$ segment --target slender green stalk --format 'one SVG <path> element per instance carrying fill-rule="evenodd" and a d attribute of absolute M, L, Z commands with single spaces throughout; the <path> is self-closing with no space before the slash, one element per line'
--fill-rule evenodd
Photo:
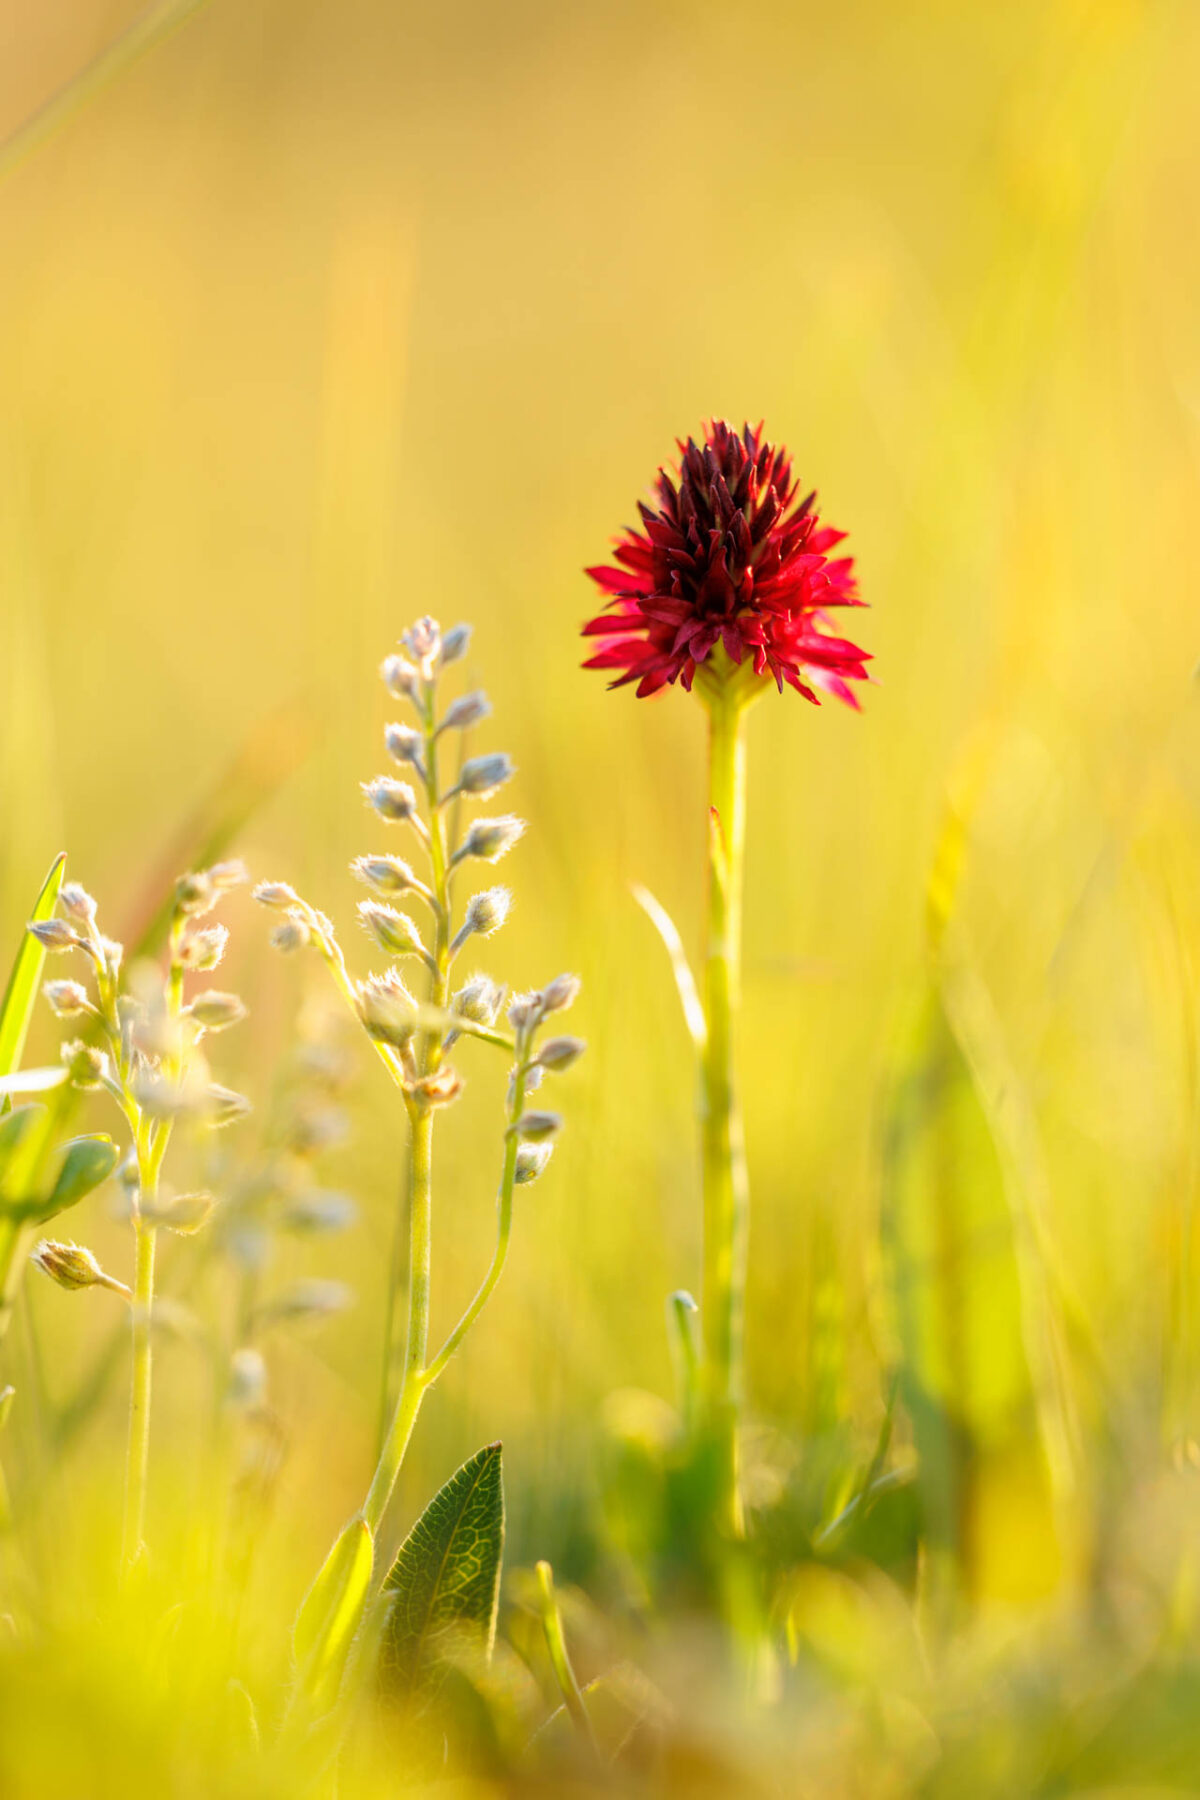
<path fill-rule="evenodd" d="M 152 1379 L 152 1316 L 157 1228 L 140 1217 L 135 1224 L 136 1249 L 135 1278 L 131 1316 L 132 1352 L 132 1374 L 122 1548 L 122 1565 L 129 1570 L 143 1551 L 148 1462 Z"/>
<path fill-rule="evenodd" d="M 10 1215 L 0 1215 L 0 1343 L 4 1339 L 12 1317 L 20 1274 L 21 1264 L 19 1253 L 22 1223 Z"/>
<path fill-rule="evenodd" d="M 741 1535 L 743 1524 L 738 1479 L 738 1414 L 741 1403 L 748 1198 L 742 1131 L 734 1080 L 734 1026 L 740 986 L 741 916 L 745 814 L 744 702 L 726 687 L 717 686 L 705 695 L 709 718 L 709 780 L 710 819 L 707 939 L 704 980 L 707 1030 L 702 1069 L 702 1140 L 704 1200 L 704 1287 L 702 1317 L 705 1351 L 705 1387 L 709 1427 L 714 1436 L 720 1463 L 720 1523 L 731 1535 Z"/>

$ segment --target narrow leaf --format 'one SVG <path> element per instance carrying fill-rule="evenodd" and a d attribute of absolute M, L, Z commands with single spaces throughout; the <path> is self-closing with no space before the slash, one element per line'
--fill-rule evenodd
<path fill-rule="evenodd" d="M 293 1650 L 301 1686 L 313 1706 L 320 1710 L 329 1707 L 336 1698 L 348 1651 L 360 1624 L 369 1592 L 374 1560 L 374 1541 L 368 1524 L 357 1516 L 340 1535 L 303 1602 L 293 1632 Z"/>
<path fill-rule="evenodd" d="M 634 885 L 632 889 L 633 897 L 654 925 L 668 952 L 687 1026 L 698 1054 L 703 1054 L 707 1038 L 706 1021 L 696 984 L 681 937 L 670 915 L 652 893 L 642 886 Z"/>
<path fill-rule="evenodd" d="M 28 1070 L 18 1070 L 11 1074 L 0 1077 L 0 1096 L 45 1092 L 63 1085 L 68 1080 L 68 1072 L 65 1066 L 60 1065 Z"/>
<path fill-rule="evenodd" d="M 393 1598 L 382 1650 L 384 1678 L 393 1689 L 412 1689 L 430 1677 L 441 1653 L 463 1637 L 477 1637 L 489 1655 L 494 1639 L 505 1525 L 502 1474 L 502 1446 L 497 1442 L 478 1451 L 449 1480 L 430 1503 L 402 1545 L 384 1586 Z"/>
<path fill-rule="evenodd" d="M 0 1076 L 10 1075 L 17 1069 L 22 1055 L 45 958 L 45 950 L 28 932 L 24 931 L 0 1009 Z M 64 872 L 66 856 L 64 851 L 55 860 L 47 876 L 30 915 L 31 922 L 42 922 L 53 916 Z"/>
<path fill-rule="evenodd" d="M 12 1385 L 7 1385 L 0 1389 L 0 1431 L 4 1428 L 8 1421 L 16 1391 Z"/>

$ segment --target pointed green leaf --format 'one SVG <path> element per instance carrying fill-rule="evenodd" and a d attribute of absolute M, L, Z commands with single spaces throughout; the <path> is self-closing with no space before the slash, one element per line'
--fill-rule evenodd
<path fill-rule="evenodd" d="M 119 1159 L 119 1148 L 107 1134 L 95 1134 L 69 1140 L 62 1148 L 62 1159 L 47 1197 L 37 1208 L 37 1217 L 42 1223 L 78 1203 L 111 1175 Z"/>
<path fill-rule="evenodd" d="M 12 1385 L 7 1385 L 0 1389 L 0 1431 L 4 1428 L 10 1415 L 16 1391 Z"/>
<path fill-rule="evenodd" d="M 478 1450 L 450 1479 L 430 1503 L 402 1545 L 384 1586 L 393 1599 L 382 1650 L 384 1676 L 390 1686 L 407 1690 L 419 1684 L 437 1662 L 440 1648 L 464 1636 L 476 1636 L 489 1653 L 494 1639 L 505 1525 L 502 1474 L 502 1446 L 498 1442 Z"/>
<path fill-rule="evenodd" d="M 44 949 L 28 932 L 24 932 L 0 1008 L 0 1077 L 12 1074 L 18 1067 L 23 1051 L 45 957 Z M 30 915 L 31 921 L 44 921 L 53 916 L 65 866 L 65 851 L 57 857 L 49 872 Z"/>
<path fill-rule="evenodd" d="M 301 1686 L 313 1707 L 321 1711 L 334 1704 L 349 1649 L 361 1622 L 369 1593 L 374 1560 L 374 1541 L 368 1524 L 357 1516 L 340 1535 L 302 1603 L 293 1632 L 293 1651 Z"/>

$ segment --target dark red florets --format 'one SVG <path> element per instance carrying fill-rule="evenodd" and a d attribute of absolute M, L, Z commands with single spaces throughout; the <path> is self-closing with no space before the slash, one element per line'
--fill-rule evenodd
<path fill-rule="evenodd" d="M 657 477 L 658 509 L 640 503 L 643 531 L 626 529 L 617 541 L 614 566 L 597 566 L 586 572 L 609 597 L 605 611 L 584 625 L 584 634 L 604 641 L 583 666 L 618 671 L 612 687 L 636 681 L 639 698 L 677 681 L 690 690 L 697 671 L 719 644 L 736 666 L 751 658 L 755 674 L 773 676 L 781 691 L 785 681 L 815 703 L 820 689 L 858 706 L 849 682 L 867 679 L 865 651 L 825 630 L 828 608 L 860 605 L 851 558 L 831 558 L 828 554 L 846 535 L 819 522 L 813 492 L 797 503 L 788 452 L 765 441 L 761 425 L 738 433 L 723 420 L 707 426 L 703 443 L 681 443 L 677 481 L 664 468 Z"/>

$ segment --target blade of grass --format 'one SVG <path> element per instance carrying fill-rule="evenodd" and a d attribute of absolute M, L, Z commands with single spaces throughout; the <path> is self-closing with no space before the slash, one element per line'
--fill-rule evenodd
<path fill-rule="evenodd" d="M 46 954 L 35 938 L 24 931 L 0 1008 L 0 1077 L 9 1076 L 17 1069 L 22 1056 Z M 66 852 L 61 852 L 56 858 L 37 897 L 30 919 L 35 922 L 45 921 L 53 915 L 65 868 Z"/>
<path fill-rule="evenodd" d="M 112 44 L 46 101 L 0 145 L 0 182 L 111 82 L 199 10 L 206 0 L 160 0 L 123 32 Z"/>

